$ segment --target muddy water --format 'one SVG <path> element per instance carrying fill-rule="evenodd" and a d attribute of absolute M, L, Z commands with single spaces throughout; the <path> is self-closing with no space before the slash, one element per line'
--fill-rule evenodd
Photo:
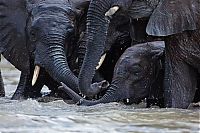
<path fill-rule="evenodd" d="M 46 103 L 39 103 L 36 101 L 31 99 L 24 101 L 13 101 L 9 100 L 13 93 L 16 88 L 19 78 L 20 72 L 15 69 L 7 62 L 3 60 L 0 65 L 2 69 L 3 76 L 6 90 L 6 98 L 0 98 L 0 133 L 47 133 L 51 133 L 59 132 L 57 133 L 68 132 L 77 132 L 100 133 L 108 132 L 113 133 L 123 133 L 132 132 L 141 133 L 148 132 L 152 133 L 171 132 L 181 132 L 185 133 L 189 132 L 200 133 L 200 114 L 199 110 L 191 110 L 169 109 L 164 109 L 152 108 L 150 109 L 140 108 L 134 105 L 128 106 L 118 103 L 114 103 L 97 105 L 92 107 L 81 107 L 71 104 L 67 104 L 62 101 L 57 101 Z"/>

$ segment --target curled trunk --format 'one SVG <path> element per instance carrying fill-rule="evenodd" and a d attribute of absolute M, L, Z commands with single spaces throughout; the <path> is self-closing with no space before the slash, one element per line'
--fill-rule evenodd
<path fill-rule="evenodd" d="M 127 98 L 123 96 L 122 93 L 121 94 L 117 86 L 111 85 L 108 89 L 105 95 L 101 98 L 97 100 L 95 100 L 93 101 L 84 99 L 72 90 L 69 87 L 62 83 L 62 87 L 58 87 L 61 89 L 71 97 L 73 101 L 77 103 L 78 105 L 89 106 L 90 106 L 102 103 L 106 103 L 118 101 Z"/>

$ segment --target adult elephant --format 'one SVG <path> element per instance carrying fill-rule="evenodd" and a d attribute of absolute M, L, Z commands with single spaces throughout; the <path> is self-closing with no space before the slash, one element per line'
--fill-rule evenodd
<path fill-rule="evenodd" d="M 196 72 L 199 71 L 200 65 L 200 52 L 199 54 L 200 47 L 200 37 L 200 30 L 198 30 L 200 26 L 200 0 L 150 0 L 146 1 L 128 0 L 92 0 L 89 7 L 87 18 L 87 49 L 86 54 L 79 76 L 79 88 L 81 92 L 85 95 L 91 95 L 91 94 L 99 91 L 98 89 L 94 89 L 90 87 L 91 82 L 94 74 L 95 68 L 101 56 L 106 45 L 105 42 L 111 17 L 123 12 L 125 15 L 129 15 L 131 19 L 146 18 L 150 17 L 147 26 L 146 31 L 149 35 L 156 36 L 160 36 L 164 38 L 166 45 L 166 60 L 165 81 L 164 85 L 165 91 L 165 103 L 166 107 L 185 108 L 190 104 L 193 98 L 195 93 L 196 83 Z"/>
<path fill-rule="evenodd" d="M 68 0 L 4 0 L 0 0 L 0 53 L 10 62 L 18 69 L 21 71 L 21 75 L 19 84 L 15 93 L 12 99 L 19 99 L 24 98 L 26 90 L 32 91 L 38 86 L 36 82 L 40 71 L 43 73 L 47 72 L 48 79 L 52 78 L 53 82 L 63 82 L 72 88 L 78 93 L 78 82 L 77 78 L 70 69 L 69 65 L 67 61 L 66 55 L 69 55 L 70 47 L 74 47 L 75 43 L 71 43 L 76 30 L 77 20 L 81 12 L 86 8 L 89 3 L 89 0 L 76 0 L 72 2 Z M 49 83 L 47 84 L 52 84 L 47 80 Z M 44 80 L 39 82 L 45 82 Z M 28 89 L 33 88 L 30 90 Z"/>

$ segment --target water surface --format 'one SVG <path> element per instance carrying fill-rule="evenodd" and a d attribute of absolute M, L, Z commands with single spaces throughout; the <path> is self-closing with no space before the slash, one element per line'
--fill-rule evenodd
<path fill-rule="evenodd" d="M 71 104 L 67 104 L 61 100 L 56 101 L 47 103 L 40 103 L 35 100 L 31 99 L 23 101 L 14 101 L 10 99 L 14 92 L 16 88 L 19 78 L 20 72 L 11 66 L 7 61 L 3 60 L 0 65 L 2 72 L 6 90 L 6 98 L 0 98 L 0 133 L 53 133 L 76 132 L 99 133 L 109 132 L 112 133 L 126 133 L 130 132 L 141 133 L 147 133 L 178 132 L 185 133 L 189 132 L 200 133 L 200 111 L 198 110 L 165 109 L 153 108 L 149 109 L 141 108 L 135 105 L 127 106 L 120 103 L 116 103 L 102 104 L 90 107 L 82 107 L 75 105 Z"/>

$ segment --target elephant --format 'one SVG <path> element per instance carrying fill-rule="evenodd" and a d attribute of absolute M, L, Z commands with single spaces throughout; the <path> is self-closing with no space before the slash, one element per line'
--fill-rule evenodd
<path fill-rule="evenodd" d="M 153 42 L 149 42 L 145 43 L 137 44 L 126 49 L 117 62 L 115 66 L 112 81 L 107 90 L 105 95 L 100 98 L 100 99 L 92 101 L 84 99 L 75 92 L 73 91 L 63 83 L 60 89 L 64 91 L 76 102 L 80 105 L 85 105 L 89 106 L 101 103 L 105 103 L 123 100 L 128 100 L 127 102 L 128 104 L 141 102 L 140 101 L 145 98 L 150 98 L 154 97 L 162 99 L 163 97 L 163 92 L 162 85 L 164 78 L 164 70 L 162 66 L 164 63 L 164 51 L 165 45 L 163 41 L 157 41 Z"/>
<path fill-rule="evenodd" d="M 192 101 L 194 97 L 197 79 L 197 73 L 199 73 L 200 63 L 200 52 L 199 54 L 200 46 L 199 44 L 200 40 L 200 29 L 199 31 L 200 23 L 200 1 L 198 0 L 126 0 L 91 0 L 87 15 L 87 26 L 86 31 L 87 35 L 86 43 L 87 49 L 86 53 L 81 70 L 79 74 L 79 84 L 78 86 L 81 93 L 85 95 L 91 95 L 96 93 L 94 92 L 99 92 L 99 88 L 94 89 L 90 87 L 95 70 L 95 68 L 106 46 L 106 40 L 108 32 L 109 27 L 113 17 L 122 14 L 129 16 L 131 20 L 148 20 L 146 28 L 146 33 L 150 36 L 162 38 L 165 42 L 166 46 L 165 72 L 164 89 L 164 95 L 165 107 L 182 108 L 187 108 Z"/>
<path fill-rule="evenodd" d="M 78 79 L 72 71 L 73 69 L 73 65 L 72 57 L 78 50 L 76 49 L 77 45 L 76 41 L 79 36 L 80 29 L 85 29 L 80 26 L 79 22 L 82 22 L 84 12 L 88 7 L 90 0 L 75 0 L 73 1 L 65 0 L 0 0 L 0 53 L 12 64 L 21 72 L 20 80 L 15 93 L 11 99 L 23 99 L 29 97 L 33 97 L 38 95 L 43 85 L 47 85 L 51 89 L 57 88 L 60 82 L 64 82 L 78 93 Z"/>

